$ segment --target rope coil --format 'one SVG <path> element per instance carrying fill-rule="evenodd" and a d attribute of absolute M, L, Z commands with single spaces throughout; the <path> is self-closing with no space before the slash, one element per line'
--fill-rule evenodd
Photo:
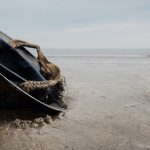
<path fill-rule="evenodd" d="M 56 85 L 60 80 L 60 72 L 59 68 L 55 65 L 49 62 L 44 55 L 41 50 L 39 46 L 34 44 L 31 44 L 21 40 L 12 40 L 9 44 L 13 47 L 15 48 L 24 47 L 34 48 L 37 49 L 38 57 L 37 57 L 41 70 L 40 70 L 44 77 L 45 77 L 49 80 L 43 81 L 27 81 L 20 84 L 20 87 L 25 91 L 28 93 L 33 90 L 42 89 L 46 89 L 50 86 L 52 87 Z M 52 77 L 52 78 L 50 81 L 49 79 Z"/>
<path fill-rule="evenodd" d="M 24 41 L 20 40 L 13 40 L 8 43 L 14 48 L 18 48 L 23 47 L 35 48 L 37 51 L 38 56 L 37 58 L 37 62 L 38 60 L 40 67 L 40 71 L 41 73 L 45 78 L 47 80 L 43 81 L 27 81 L 20 84 L 19 83 L 19 87 L 23 90 L 28 93 L 34 90 L 39 90 L 37 89 L 45 90 L 51 87 L 52 91 L 52 94 L 54 98 L 56 103 L 60 106 L 64 108 L 67 108 L 67 104 L 63 101 L 64 93 L 65 89 L 64 88 L 66 84 L 65 81 L 65 77 L 64 79 L 61 75 L 60 77 L 60 71 L 59 67 L 52 63 L 48 61 L 44 54 L 41 50 L 39 46 L 34 44 L 28 43 Z"/>

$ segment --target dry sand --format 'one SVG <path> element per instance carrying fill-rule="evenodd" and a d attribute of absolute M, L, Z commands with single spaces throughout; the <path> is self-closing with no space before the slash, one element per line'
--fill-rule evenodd
<path fill-rule="evenodd" d="M 68 92 L 71 102 L 68 110 L 65 115 L 56 120 L 52 125 L 46 125 L 40 128 L 29 128 L 24 130 L 20 129 L 14 129 L 10 128 L 6 129 L 1 129 L 0 134 L 0 150 L 73 150 L 146 150 L 150 149 L 150 60 L 144 61 L 140 59 L 134 63 L 129 63 L 128 59 L 124 60 L 111 60 L 110 62 L 106 58 L 105 62 L 92 60 L 80 62 L 77 61 L 72 63 L 60 64 L 67 81 L 68 87 Z"/>

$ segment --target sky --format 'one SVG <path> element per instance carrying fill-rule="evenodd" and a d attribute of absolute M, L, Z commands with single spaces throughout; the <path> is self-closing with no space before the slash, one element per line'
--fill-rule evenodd
<path fill-rule="evenodd" d="M 19 39 L 25 40 L 40 45 L 44 48 L 71 48 L 75 49 L 80 48 L 134 48 L 150 48 L 150 0 L 11 0 L 0 0 L 1 3 L 0 8 L 0 30 L 4 32 L 14 38 Z"/>

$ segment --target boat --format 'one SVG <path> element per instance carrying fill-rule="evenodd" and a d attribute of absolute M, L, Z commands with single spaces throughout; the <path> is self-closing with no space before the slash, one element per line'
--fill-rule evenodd
<path fill-rule="evenodd" d="M 29 43 L 25 41 L 20 40 L 16 40 L 11 38 L 2 32 L 0 30 L 0 109 L 19 110 L 26 110 L 48 112 L 61 112 L 66 110 L 67 106 L 63 100 L 64 93 L 64 89 L 63 78 L 60 71 L 59 67 L 48 60 L 39 46 L 34 44 Z M 31 48 L 36 50 L 38 57 L 37 57 L 30 52 Z"/>

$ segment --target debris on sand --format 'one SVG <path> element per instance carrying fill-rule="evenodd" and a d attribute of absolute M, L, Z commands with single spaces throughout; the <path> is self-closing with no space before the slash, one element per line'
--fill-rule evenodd
<path fill-rule="evenodd" d="M 53 122 L 52 118 L 50 117 L 52 116 L 46 115 L 46 117 L 44 119 L 45 123 L 50 124 L 54 123 Z"/>
<path fill-rule="evenodd" d="M 35 118 L 34 120 L 27 120 L 15 119 L 15 120 L 11 122 L 11 126 L 17 128 L 22 129 L 31 128 L 29 127 L 33 128 L 36 128 L 41 127 L 47 124 L 52 124 L 53 122 L 52 118 L 50 117 L 52 116 L 47 115 L 44 117 Z"/>

